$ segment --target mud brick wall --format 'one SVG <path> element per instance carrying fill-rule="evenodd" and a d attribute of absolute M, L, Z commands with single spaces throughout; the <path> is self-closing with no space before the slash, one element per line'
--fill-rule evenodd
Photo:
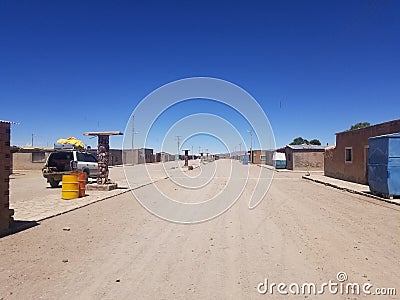
<path fill-rule="evenodd" d="M 12 221 L 13 210 L 9 210 L 9 177 L 11 170 L 11 164 L 10 141 L 10 123 L 6 122 L 0 121 L 0 233 L 8 229 L 10 224 Z"/>
<path fill-rule="evenodd" d="M 368 168 L 369 138 L 372 137 L 400 132 L 400 119 L 374 125 L 368 127 L 336 133 L 336 146 L 325 153 L 325 175 L 331 177 L 362 184 L 368 184 L 368 176 L 367 172 Z M 348 147 L 352 149 L 352 162 L 345 162 L 345 149 Z"/>

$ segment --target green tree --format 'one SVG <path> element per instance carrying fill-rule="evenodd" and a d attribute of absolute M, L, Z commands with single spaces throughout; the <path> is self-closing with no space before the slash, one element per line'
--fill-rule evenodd
<path fill-rule="evenodd" d="M 313 139 L 309 142 L 310 144 L 311 145 L 321 145 L 321 142 L 317 139 Z"/>
<path fill-rule="evenodd" d="M 362 128 L 367 127 L 371 125 L 369 122 L 360 122 L 358 123 L 357 123 L 351 126 L 350 130 L 352 130 Z"/>
<path fill-rule="evenodd" d="M 292 145 L 321 145 L 321 142 L 317 139 L 313 139 L 310 141 L 301 137 L 297 137 L 289 144 Z"/>
<path fill-rule="evenodd" d="M 294 139 L 290 144 L 291 145 L 301 145 L 306 143 L 307 141 L 307 143 L 309 142 L 301 137 L 298 137 Z"/>

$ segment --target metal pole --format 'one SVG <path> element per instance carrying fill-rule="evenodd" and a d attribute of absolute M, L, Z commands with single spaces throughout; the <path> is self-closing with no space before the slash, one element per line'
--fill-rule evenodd
<path fill-rule="evenodd" d="M 247 131 L 249 132 L 250 136 L 250 162 L 253 163 L 252 147 L 252 130 Z"/>
<path fill-rule="evenodd" d="M 134 126 L 134 116 L 132 116 L 132 165 L 134 165 L 134 137 L 135 133 Z"/>
<path fill-rule="evenodd" d="M 178 155 L 178 159 L 179 161 L 180 151 L 180 142 L 181 136 L 176 136 L 177 140 L 178 152 L 177 151 Z"/>
<path fill-rule="evenodd" d="M 31 139 L 31 144 L 32 148 L 34 144 L 33 139 L 34 141 L 34 135 L 32 132 Z"/>

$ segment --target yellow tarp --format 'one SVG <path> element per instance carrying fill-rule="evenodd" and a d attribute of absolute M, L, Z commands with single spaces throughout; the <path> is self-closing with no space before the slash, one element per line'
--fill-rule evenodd
<path fill-rule="evenodd" d="M 85 148 L 83 142 L 79 140 L 74 137 L 70 137 L 66 139 L 61 139 L 57 140 L 57 144 L 71 144 L 77 147 Z"/>

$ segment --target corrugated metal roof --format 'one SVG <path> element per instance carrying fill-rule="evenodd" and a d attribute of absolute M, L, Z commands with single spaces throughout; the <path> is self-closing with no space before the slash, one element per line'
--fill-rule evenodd
<path fill-rule="evenodd" d="M 371 137 L 368 139 L 383 138 L 389 137 L 392 138 L 400 138 L 400 133 L 394 133 L 390 134 L 383 135 Z"/>
<path fill-rule="evenodd" d="M 326 147 L 321 145 L 287 145 L 287 147 L 288 147 L 295 150 L 325 150 Z"/>
<path fill-rule="evenodd" d="M 4 120 L 0 120 L 0 123 L 4 123 L 15 124 L 19 125 L 19 123 L 11 121 Z"/>

